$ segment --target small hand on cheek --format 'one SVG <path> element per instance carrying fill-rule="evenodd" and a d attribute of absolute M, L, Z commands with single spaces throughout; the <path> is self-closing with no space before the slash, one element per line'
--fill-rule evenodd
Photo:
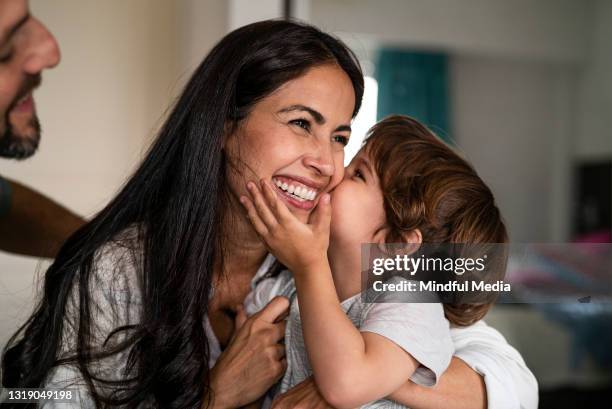
<path fill-rule="evenodd" d="M 240 201 L 246 209 L 250 221 L 256 231 L 264 241 L 270 250 L 282 263 L 293 271 L 301 270 L 305 267 L 313 265 L 325 258 L 329 241 L 329 229 L 331 214 L 329 194 L 323 194 L 308 224 L 301 222 L 290 212 L 286 205 L 278 196 L 268 181 L 262 179 L 259 186 L 250 180 L 247 185 L 250 197 L 241 196 Z"/>

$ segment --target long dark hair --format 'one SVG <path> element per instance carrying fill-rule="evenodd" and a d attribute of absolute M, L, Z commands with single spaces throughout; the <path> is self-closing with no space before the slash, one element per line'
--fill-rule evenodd
<path fill-rule="evenodd" d="M 177 408 L 200 407 L 204 396 L 209 396 L 208 340 L 205 335 L 204 320 L 207 315 L 213 268 L 218 263 L 223 201 L 226 194 L 226 159 L 222 150 L 227 123 L 234 126 L 247 116 L 253 105 L 288 81 L 301 75 L 311 67 L 328 63 L 336 64 L 344 70 L 353 84 L 356 100 L 353 116 L 358 111 L 363 93 L 363 78 L 357 59 L 341 41 L 311 26 L 294 22 L 270 20 L 252 24 L 231 32 L 217 44 L 193 74 L 142 163 L 118 194 L 99 214 L 67 240 L 45 275 L 43 296 L 34 313 L 8 342 L 2 360 L 4 387 L 41 387 L 51 370 L 59 364 L 76 364 L 87 383 L 97 406 L 104 404 L 134 407 L 144 400 L 151 400 L 160 407 Z M 109 350 L 92 350 L 90 328 L 95 323 L 91 298 L 92 276 L 100 249 L 113 242 L 132 226 L 137 226 L 142 278 L 140 285 L 142 307 L 137 324 L 116 328 L 105 341 L 120 333 L 130 335 Z M 70 357 L 58 359 L 66 308 L 72 286 L 78 289 L 77 348 Z M 135 375 L 129 379 L 115 380 L 101 379 L 90 368 L 97 360 L 129 351 L 126 372 Z M 98 393 L 93 380 L 119 393 L 109 396 Z"/>

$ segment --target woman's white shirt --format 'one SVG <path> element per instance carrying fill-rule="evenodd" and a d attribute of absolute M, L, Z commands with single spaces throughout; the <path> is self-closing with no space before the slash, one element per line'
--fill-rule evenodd
<path fill-rule="evenodd" d="M 451 335 L 455 348 L 455 355 L 484 377 L 489 408 L 538 408 L 537 382 L 520 355 L 499 332 L 481 321 L 471 326 L 463 328 L 451 328 Z M 141 308 L 139 277 L 140 259 L 133 250 L 134 246 L 125 246 L 112 242 L 98 251 L 90 281 L 91 298 L 96 314 L 93 322 L 95 339 L 101 343 L 113 329 L 125 325 L 136 324 Z M 71 365 L 61 365 L 51 370 L 45 383 L 45 388 L 76 389 L 79 397 L 78 402 L 67 404 L 45 401 L 40 403 L 43 408 L 94 408 L 93 402 L 79 370 Z M 73 291 L 65 315 L 60 357 L 76 350 L 76 334 L 74 330 L 78 308 L 78 293 Z M 126 352 L 100 360 L 94 368 L 97 374 L 120 380 L 128 357 Z M 204 327 L 209 341 L 210 353 L 209 366 L 213 366 L 221 353 L 219 343 L 207 319 Z M 266 258 L 253 278 L 251 284 L 252 288 L 268 271 L 276 259 L 270 254 Z"/>

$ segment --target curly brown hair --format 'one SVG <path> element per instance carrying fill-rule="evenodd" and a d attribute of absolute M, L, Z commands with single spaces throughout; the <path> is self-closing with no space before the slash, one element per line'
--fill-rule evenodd
<path fill-rule="evenodd" d="M 394 115 L 386 118 L 372 127 L 368 133 L 364 148 L 371 159 L 378 175 L 383 196 L 388 233 L 386 243 L 400 243 L 405 234 L 416 229 L 420 229 L 423 244 L 459 243 L 491 245 L 508 242 L 507 231 L 491 191 L 469 163 L 425 126 L 414 119 L 406 116 Z M 444 304 L 445 315 L 451 323 L 461 326 L 469 325 L 483 318 L 491 306 L 492 302 L 473 304 Z M 507 261 L 507 251 L 495 252 L 495 259 L 489 259 L 488 264 L 494 263 L 495 271 L 503 276 Z"/>

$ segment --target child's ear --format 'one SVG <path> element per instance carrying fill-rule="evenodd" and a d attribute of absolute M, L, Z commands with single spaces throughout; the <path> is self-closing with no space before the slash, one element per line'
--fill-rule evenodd
<path fill-rule="evenodd" d="M 419 229 L 415 229 L 402 235 L 404 243 L 417 244 L 422 244 L 422 235 Z"/>
<path fill-rule="evenodd" d="M 422 244 L 422 234 L 419 229 L 414 229 L 401 235 L 401 242 L 405 243 L 416 244 Z M 375 233 L 373 242 L 380 244 L 388 243 L 388 239 L 390 231 L 389 227 L 382 227 Z"/>
<path fill-rule="evenodd" d="M 386 245 L 391 244 L 388 240 L 390 231 L 389 228 L 385 227 L 380 229 L 375 233 L 373 242 L 377 244 L 379 250 L 386 254 L 391 250 L 391 252 L 397 252 L 399 249 L 399 253 L 406 254 L 411 254 L 418 250 L 422 242 L 422 234 L 419 229 L 414 229 L 408 232 L 401 234 L 401 243 L 405 243 L 400 250 L 396 244 L 392 250 Z"/>
<path fill-rule="evenodd" d="M 402 234 L 402 238 L 404 243 L 406 243 L 402 250 L 402 254 L 409 255 L 415 253 L 420 247 L 422 243 L 422 235 L 419 229 L 415 229 L 408 232 Z"/>
<path fill-rule="evenodd" d="M 382 227 L 378 230 L 377 230 L 373 237 L 372 243 L 376 243 L 380 249 L 381 248 L 384 247 L 385 242 L 386 243 L 389 232 L 389 229 L 386 227 Z"/>

